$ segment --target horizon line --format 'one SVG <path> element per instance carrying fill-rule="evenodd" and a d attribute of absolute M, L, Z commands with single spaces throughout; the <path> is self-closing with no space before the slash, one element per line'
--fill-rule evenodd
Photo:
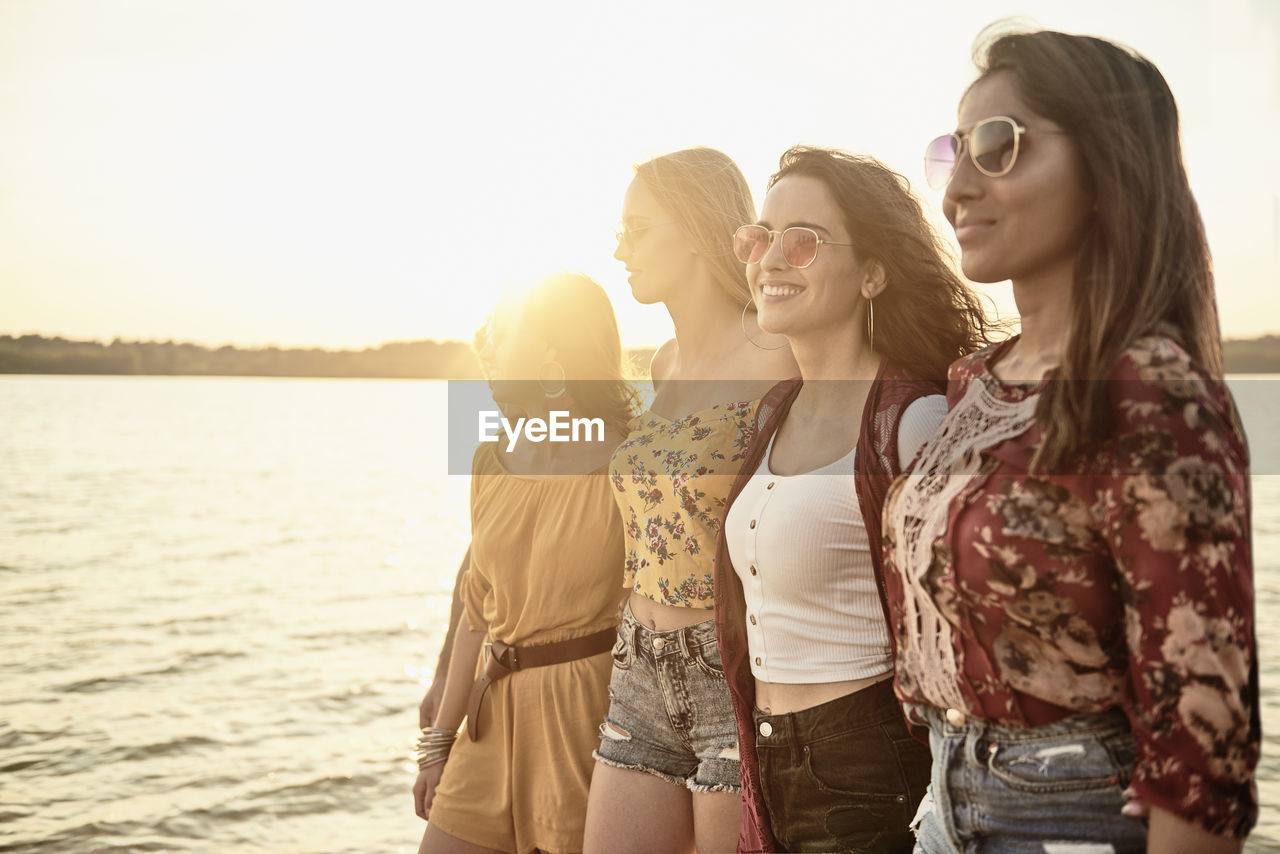
<path fill-rule="evenodd" d="M 98 344 L 104 346 L 110 346 L 117 341 L 123 344 L 159 344 L 190 345 L 212 350 L 228 347 L 238 350 L 309 350 L 361 352 L 396 345 L 428 343 L 442 344 L 462 344 L 471 348 L 470 338 L 452 338 L 440 339 L 428 337 L 408 339 L 391 339 L 363 346 L 340 346 L 317 344 L 246 343 L 228 342 L 216 344 L 191 339 L 181 340 L 174 338 L 129 338 L 119 335 L 109 338 L 79 338 L 57 333 L 0 331 L 0 338 L 20 339 L 26 337 L 34 337 L 46 339 L 59 339 L 74 343 Z M 1280 337 L 1280 329 L 1245 337 L 1222 337 L 1222 342 L 1247 342 Z M 623 344 L 623 350 L 657 350 L 670 338 L 656 343 Z"/>
<path fill-rule="evenodd" d="M 392 339 L 364 346 L 341 346 L 317 344 L 243 343 L 229 342 L 218 344 L 189 339 L 181 340 L 177 338 L 128 338 L 118 335 L 111 338 L 94 338 L 72 337 L 61 333 L 0 331 L 0 338 L 10 338 L 16 340 L 27 337 L 34 337 L 49 340 L 59 339 L 71 343 L 94 344 L 108 346 L 118 341 L 123 344 L 161 344 L 188 345 L 214 350 L 226 347 L 239 350 L 319 350 L 335 352 L 377 350 L 387 346 L 424 343 L 447 344 L 461 344 L 471 348 L 471 338 L 450 338 L 442 339 L 427 337 L 408 339 Z M 656 349 L 666 342 L 652 344 L 623 345 L 623 350 L 641 350 Z"/>

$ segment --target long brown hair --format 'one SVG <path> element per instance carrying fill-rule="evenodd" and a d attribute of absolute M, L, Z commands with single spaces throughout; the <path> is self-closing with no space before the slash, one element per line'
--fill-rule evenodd
<path fill-rule="evenodd" d="M 1079 461 L 1111 428 L 1107 383 L 1123 352 L 1143 336 L 1160 333 L 1174 338 L 1209 376 L 1221 377 L 1223 371 L 1220 336 L 1209 252 L 1199 211 L 1189 185 L 1182 158 L 1177 106 L 1164 77 L 1149 60 L 1132 50 L 1099 38 L 1044 31 L 980 36 L 974 56 L 983 78 L 1009 71 L 1029 109 L 1059 125 L 1074 139 L 1096 204 L 1093 220 L 1078 251 L 1067 342 L 1057 379 L 1042 392 L 1036 416 L 1044 438 L 1033 465 L 1039 470 L 1062 470 Z"/>
<path fill-rule="evenodd" d="M 872 157 L 807 146 L 795 146 L 783 153 L 778 170 L 769 180 L 770 188 L 787 175 L 804 175 L 823 182 L 840 208 L 856 256 L 878 262 L 886 273 L 886 287 L 874 301 L 874 347 L 891 362 L 922 378 L 944 380 L 950 363 L 986 343 L 991 326 L 974 291 L 955 273 L 946 244 L 927 220 L 906 179 Z"/>
<path fill-rule="evenodd" d="M 576 404 L 577 414 L 603 418 L 609 426 L 622 433 L 628 432 L 628 424 L 638 411 L 639 397 L 626 377 L 618 328 L 613 308 L 603 288 L 588 276 L 576 273 L 557 273 L 544 278 L 523 294 L 521 323 L 527 324 L 556 351 L 556 359 L 564 369 L 566 389 Z"/>
<path fill-rule="evenodd" d="M 733 250 L 733 233 L 742 224 L 755 222 L 756 211 L 748 183 L 736 163 L 722 152 L 706 146 L 674 151 L 635 166 L 635 173 L 663 207 L 673 215 L 687 237 L 710 268 L 715 282 L 741 305 L 750 304 L 751 298 L 746 281 L 745 265 L 736 259 Z"/>

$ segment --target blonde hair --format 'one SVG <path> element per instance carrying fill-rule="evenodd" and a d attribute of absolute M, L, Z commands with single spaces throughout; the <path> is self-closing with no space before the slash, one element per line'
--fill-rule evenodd
<path fill-rule="evenodd" d="M 705 146 L 676 151 L 655 158 L 635 166 L 636 174 L 664 208 L 672 214 L 700 256 L 705 259 L 715 282 L 739 304 L 746 305 L 752 301 L 746 281 L 745 265 L 737 260 L 733 252 L 733 234 L 740 225 L 756 222 L 756 211 L 747 181 L 734 161 L 720 151 Z"/>

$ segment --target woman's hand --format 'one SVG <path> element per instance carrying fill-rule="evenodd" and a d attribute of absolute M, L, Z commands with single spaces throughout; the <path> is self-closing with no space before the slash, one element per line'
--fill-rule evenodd
<path fill-rule="evenodd" d="M 1150 807 L 1148 803 L 1138 797 L 1136 790 L 1131 786 L 1124 790 L 1122 794 L 1126 801 L 1121 810 L 1122 814 L 1128 817 L 1145 820 L 1149 818 L 1150 812 Z"/>
<path fill-rule="evenodd" d="M 435 712 L 428 725 L 443 732 L 436 734 L 448 741 L 446 733 L 456 733 L 465 717 L 467 703 L 472 685 L 468 677 L 476 668 L 488 627 L 475 631 L 464 626 L 459 630 L 452 649 L 448 670 L 449 678 L 435 681 L 420 705 L 420 724 L 424 710 Z M 437 786 L 446 763 L 438 762 L 420 770 L 413 788 L 416 814 L 425 821 L 428 817 Z M 443 690 L 439 695 L 438 703 L 433 695 L 436 685 L 443 682 Z M 430 708 L 438 705 L 438 711 Z"/>
<path fill-rule="evenodd" d="M 440 762 L 420 770 L 413 787 L 415 812 L 422 820 L 427 820 L 433 799 L 444 768 L 445 762 Z"/>

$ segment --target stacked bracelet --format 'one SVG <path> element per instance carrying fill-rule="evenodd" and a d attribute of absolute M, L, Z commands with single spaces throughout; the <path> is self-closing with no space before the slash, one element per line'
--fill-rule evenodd
<path fill-rule="evenodd" d="M 435 727 L 424 727 L 417 742 L 416 755 L 418 766 L 421 771 L 433 765 L 442 763 L 446 761 L 457 736 L 457 732 Z"/>

